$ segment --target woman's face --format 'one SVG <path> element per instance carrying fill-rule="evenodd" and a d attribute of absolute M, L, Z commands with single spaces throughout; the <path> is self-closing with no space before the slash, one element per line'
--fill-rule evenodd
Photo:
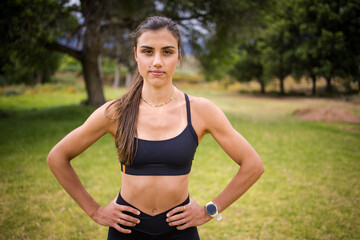
<path fill-rule="evenodd" d="M 167 84 L 172 82 L 172 77 L 175 71 L 177 64 L 179 60 L 179 56 L 178 41 L 172 34 L 169 30 L 165 29 L 161 29 L 156 31 L 149 30 L 144 32 L 138 39 L 137 46 L 134 50 L 135 59 L 137 62 L 139 71 L 144 80 L 156 87 L 160 87 Z"/>

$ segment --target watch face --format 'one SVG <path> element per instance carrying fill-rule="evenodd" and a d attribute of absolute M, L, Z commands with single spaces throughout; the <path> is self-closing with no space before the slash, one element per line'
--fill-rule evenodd
<path fill-rule="evenodd" d="M 206 206 L 206 210 L 208 214 L 213 215 L 215 214 L 217 210 L 215 205 L 213 204 L 209 204 Z"/>

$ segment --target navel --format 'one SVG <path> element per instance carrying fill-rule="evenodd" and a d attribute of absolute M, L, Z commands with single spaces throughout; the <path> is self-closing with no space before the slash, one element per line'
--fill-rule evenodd
<path fill-rule="evenodd" d="M 153 214 L 155 215 L 157 211 L 157 209 L 155 207 L 152 211 Z"/>

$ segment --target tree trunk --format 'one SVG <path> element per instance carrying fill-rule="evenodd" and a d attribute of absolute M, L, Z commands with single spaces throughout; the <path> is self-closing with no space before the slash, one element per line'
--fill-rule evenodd
<path fill-rule="evenodd" d="M 89 21 L 87 25 L 86 31 L 84 35 L 84 43 L 81 60 L 86 87 L 88 98 L 86 102 L 87 105 L 95 106 L 99 106 L 105 103 L 105 100 L 103 92 L 103 87 L 100 70 L 99 69 L 99 61 L 101 45 L 101 41 L 99 29 L 100 27 L 100 21 Z"/>
<path fill-rule="evenodd" d="M 131 85 L 132 75 L 130 72 L 127 72 L 126 75 L 125 86 L 128 87 Z"/>
<path fill-rule="evenodd" d="M 84 74 L 84 78 L 87 92 L 88 98 L 85 103 L 88 105 L 95 106 L 99 106 L 105 103 L 105 100 L 103 92 L 103 87 L 102 80 L 100 77 L 100 73 L 98 67 L 98 56 L 95 54 L 87 53 L 89 54 L 84 54 L 84 57 L 82 61 L 82 65 Z"/>
<path fill-rule="evenodd" d="M 259 82 L 261 89 L 261 94 L 265 94 L 265 84 L 263 80 L 259 80 Z"/>
<path fill-rule="evenodd" d="M 315 96 L 316 94 L 316 76 L 315 75 L 311 75 L 312 83 L 312 96 Z"/>
<path fill-rule="evenodd" d="M 280 95 L 285 95 L 284 86 L 284 77 L 280 77 L 279 81 L 280 79 Z"/>
<path fill-rule="evenodd" d="M 98 12 L 95 7 L 88 2 L 82 0 L 82 7 L 84 16 L 85 14 L 86 30 L 84 34 L 82 55 L 81 60 L 88 98 L 86 102 L 87 105 L 95 106 L 99 106 L 105 103 L 105 100 L 103 92 L 103 87 L 100 69 L 99 68 L 99 62 L 101 46 L 101 35 L 100 30 L 101 24 L 101 17 L 96 15 Z"/>
<path fill-rule="evenodd" d="M 120 41 L 116 41 L 115 46 L 116 57 L 115 60 L 116 64 L 115 69 L 115 73 L 113 86 L 114 88 L 118 88 L 120 85 L 120 59 L 119 59 L 121 55 L 121 48 Z M 117 36 L 118 40 L 120 37 L 121 36 Z"/>
<path fill-rule="evenodd" d="M 33 79 L 33 84 L 35 85 L 43 83 L 42 82 L 42 74 L 38 71 L 36 71 L 35 77 Z"/>
<path fill-rule="evenodd" d="M 120 85 L 120 64 L 117 60 L 116 62 L 115 71 L 114 77 L 114 81 L 113 86 L 114 88 L 118 88 Z"/>
<path fill-rule="evenodd" d="M 98 68 L 100 76 L 100 79 L 103 79 L 102 64 L 102 59 L 101 55 L 99 55 L 97 61 L 98 59 Z"/>
<path fill-rule="evenodd" d="M 326 77 L 326 91 L 327 93 L 331 93 L 333 90 L 331 82 L 331 77 Z"/>

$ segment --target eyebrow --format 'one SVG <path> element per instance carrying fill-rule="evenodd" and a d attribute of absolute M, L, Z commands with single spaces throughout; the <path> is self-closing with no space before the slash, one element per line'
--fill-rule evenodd
<path fill-rule="evenodd" d="M 143 45 L 144 46 L 140 46 L 140 48 L 144 48 L 153 49 L 155 48 L 149 46 Z M 164 49 L 171 48 L 176 49 L 176 47 L 172 46 L 166 46 L 161 48 Z"/>

